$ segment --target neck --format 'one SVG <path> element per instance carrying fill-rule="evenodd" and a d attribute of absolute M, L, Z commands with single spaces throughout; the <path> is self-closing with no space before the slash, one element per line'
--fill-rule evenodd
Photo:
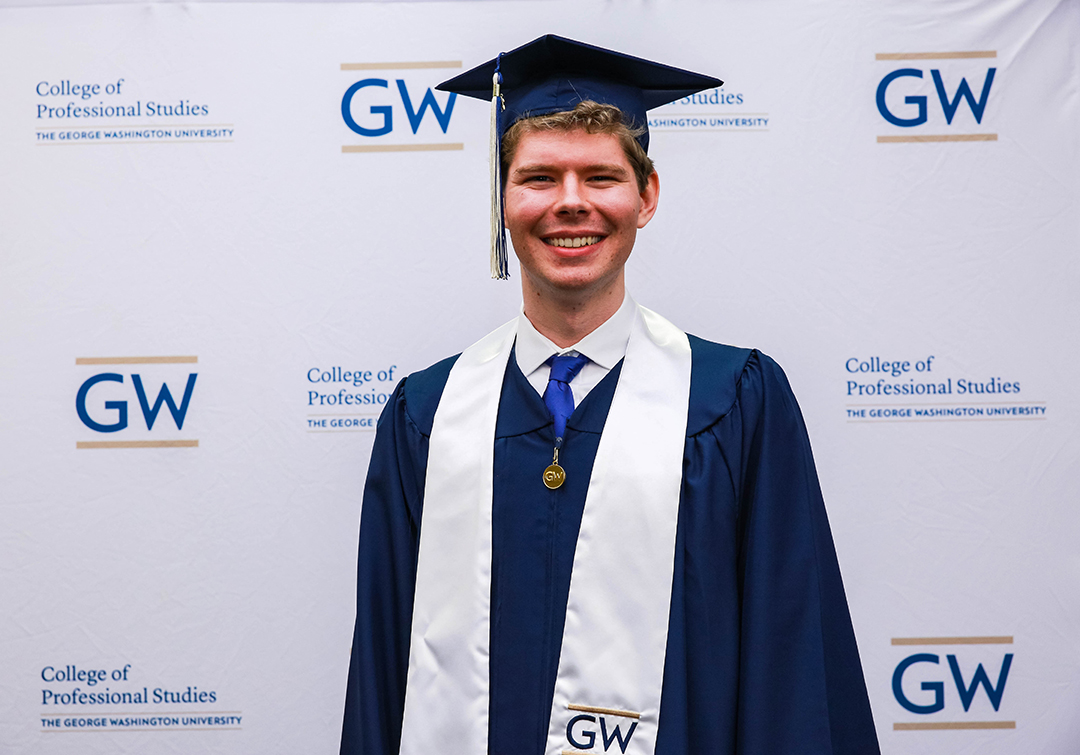
<path fill-rule="evenodd" d="M 609 319 L 621 306 L 625 293 L 624 281 L 621 274 L 611 285 L 601 290 L 578 294 L 574 293 L 553 292 L 525 289 L 524 313 L 536 330 L 563 349 L 575 344 Z"/>

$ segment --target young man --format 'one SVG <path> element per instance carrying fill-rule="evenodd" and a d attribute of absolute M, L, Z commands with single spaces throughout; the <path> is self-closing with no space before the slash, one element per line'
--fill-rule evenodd
<path fill-rule="evenodd" d="M 782 370 L 760 352 L 723 346 L 686 335 L 627 296 L 623 271 L 636 237 L 658 208 L 659 181 L 646 152 L 645 110 L 721 82 L 556 37 L 544 37 L 442 85 L 465 94 L 477 94 L 494 75 L 499 84 L 495 115 L 503 152 L 496 184 L 495 218 L 504 218 L 522 269 L 523 314 L 460 354 L 404 379 L 380 420 L 361 517 L 357 617 L 342 742 L 342 753 L 475 754 L 654 753 L 658 755 L 876 753 L 877 744 L 854 638 L 805 428 Z M 496 222 L 495 269 L 501 269 Z"/>

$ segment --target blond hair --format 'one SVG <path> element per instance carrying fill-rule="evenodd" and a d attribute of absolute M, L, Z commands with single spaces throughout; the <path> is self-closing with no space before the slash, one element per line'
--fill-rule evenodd
<path fill-rule="evenodd" d="M 585 100 L 578 103 L 572 110 L 531 117 L 526 116 L 515 122 L 503 135 L 501 145 L 503 177 L 507 174 L 517 148 L 525 134 L 537 132 L 582 130 L 590 134 L 610 134 L 617 137 L 628 160 L 633 169 L 639 190 L 644 192 L 649 177 L 655 170 L 653 162 L 636 138 L 647 131 L 644 127 L 633 127 L 625 123 L 623 113 L 618 107 Z"/>

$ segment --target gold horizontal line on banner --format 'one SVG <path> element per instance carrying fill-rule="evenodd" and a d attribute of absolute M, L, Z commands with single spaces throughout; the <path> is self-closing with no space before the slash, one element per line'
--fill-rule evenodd
<path fill-rule="evenodd" d="M 389 62 L 349 63 L 342 63 L 340 67 L 342 71 L 365 70 L 395 70 L 418 69 L 439 69 L 462 68 L 462 61 L 444 60 L 446 61 L 423 61 Z"/>
<path fill-rule="evenodd" d="M 634 719 L 640 719 L 640 713 L 636 712 L 617 709 L 590 706 L 575 704 L 568 704 L 567 709 L 574 711 L 594 713 L 605 715 L 610 715 Z"/>
<path fill-rule="evenodd" d="M 116 732 L 173 731 L 226 731 L 230 730 L 241 731 L 243 727 L 192 727 L 174 726 L 141 728 L 113 727 L 93 727 L 74 729 L 41 728 L 40 733 L 63 733 Z M 160 715 L 155 713 L 152 715 Z"/>
<path fill-rule="evenodd" d="M 880 61 L 891 60 L 924 60 L 947 59 L 966 59 L 997 58 L 997 51 L 974 51 L 938 52 L 892 53 L 877 53 L 875 59 Z"/>
<path fill-rule="evenodd" d="M 998 134 L 955 134 L 896 136 L 886 135 L 880 135 L 876 138 L 878 143 L 921 143 L 946 142 L 998 141 Z"/>
<path fill-rule="evenodd" d="M 1013 644 L 1014 636 L 957 636 L 959 637 L 926 637 L 892 638 L 891 644 L 895 646 L 928 645 L 972 645 L 995 644 Z"/>
<path fill-rule="evenodd" d="M 165 448 L 198 447 L 199 440 L 148 440 L 146 441 L 79 441 L 75 444 L 77 449 L 121 449 L 144 448 Z"/>
<path fill-rule="evenodd" d="M 893 724 L 893 730 L 977 730 L 1002 729 L 1017 729 L 1015 721 L 973 721 L 969 722 L 942 722 L 908 723 L 897 722 Z"/>
<path fill-rule="evenodd" d="M 940 407 L 965 406 L 1003 406 L 1008 405 L 1039 406 L 1048 404 L 1044 401 L 1030 401 L 1026 402 L 965 402 L 959 403 L 955 402 L 935 403 L 893 403 L 871 404 L 845 404 L 846 408 L 898 407 L 900 408 L 911 407 L 922 407 L 929 406 Z"/>
<path fill-rule="evenodd" d="M 132 357 L 90 357 L 76 358 L 76 365 L 98 365 L 121 364 L 190 364 L 198 362 L 198 356 L 150 356 L 142 357 L 134 356 Z"/>
<path fill-rule="evenodd" d="M 364 145 L 342 145 L 342 153 L 402 152 L 413 151 L 440 151 L 463 150 L 464 143 L 430 143 L 424 144 Z"/>

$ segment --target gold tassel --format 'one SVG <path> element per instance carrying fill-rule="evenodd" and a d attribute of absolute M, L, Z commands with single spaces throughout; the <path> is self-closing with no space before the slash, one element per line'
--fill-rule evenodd
<path fill-rule="evenodd" d="M 501 140 L 499 132 L 499 118 L 501 110 L 505 107 L 502 101 L 501 90 L 501 75 L 497 69 L 493 76 L 493 94 L 491 104 L 489 157 L 490 165 L 491 197 L 491 210 L 490 225 L 491 247 L 490 258 L 492 279 L 509 280 L 508 259 L 503 211 L 501 176 Z"/>

